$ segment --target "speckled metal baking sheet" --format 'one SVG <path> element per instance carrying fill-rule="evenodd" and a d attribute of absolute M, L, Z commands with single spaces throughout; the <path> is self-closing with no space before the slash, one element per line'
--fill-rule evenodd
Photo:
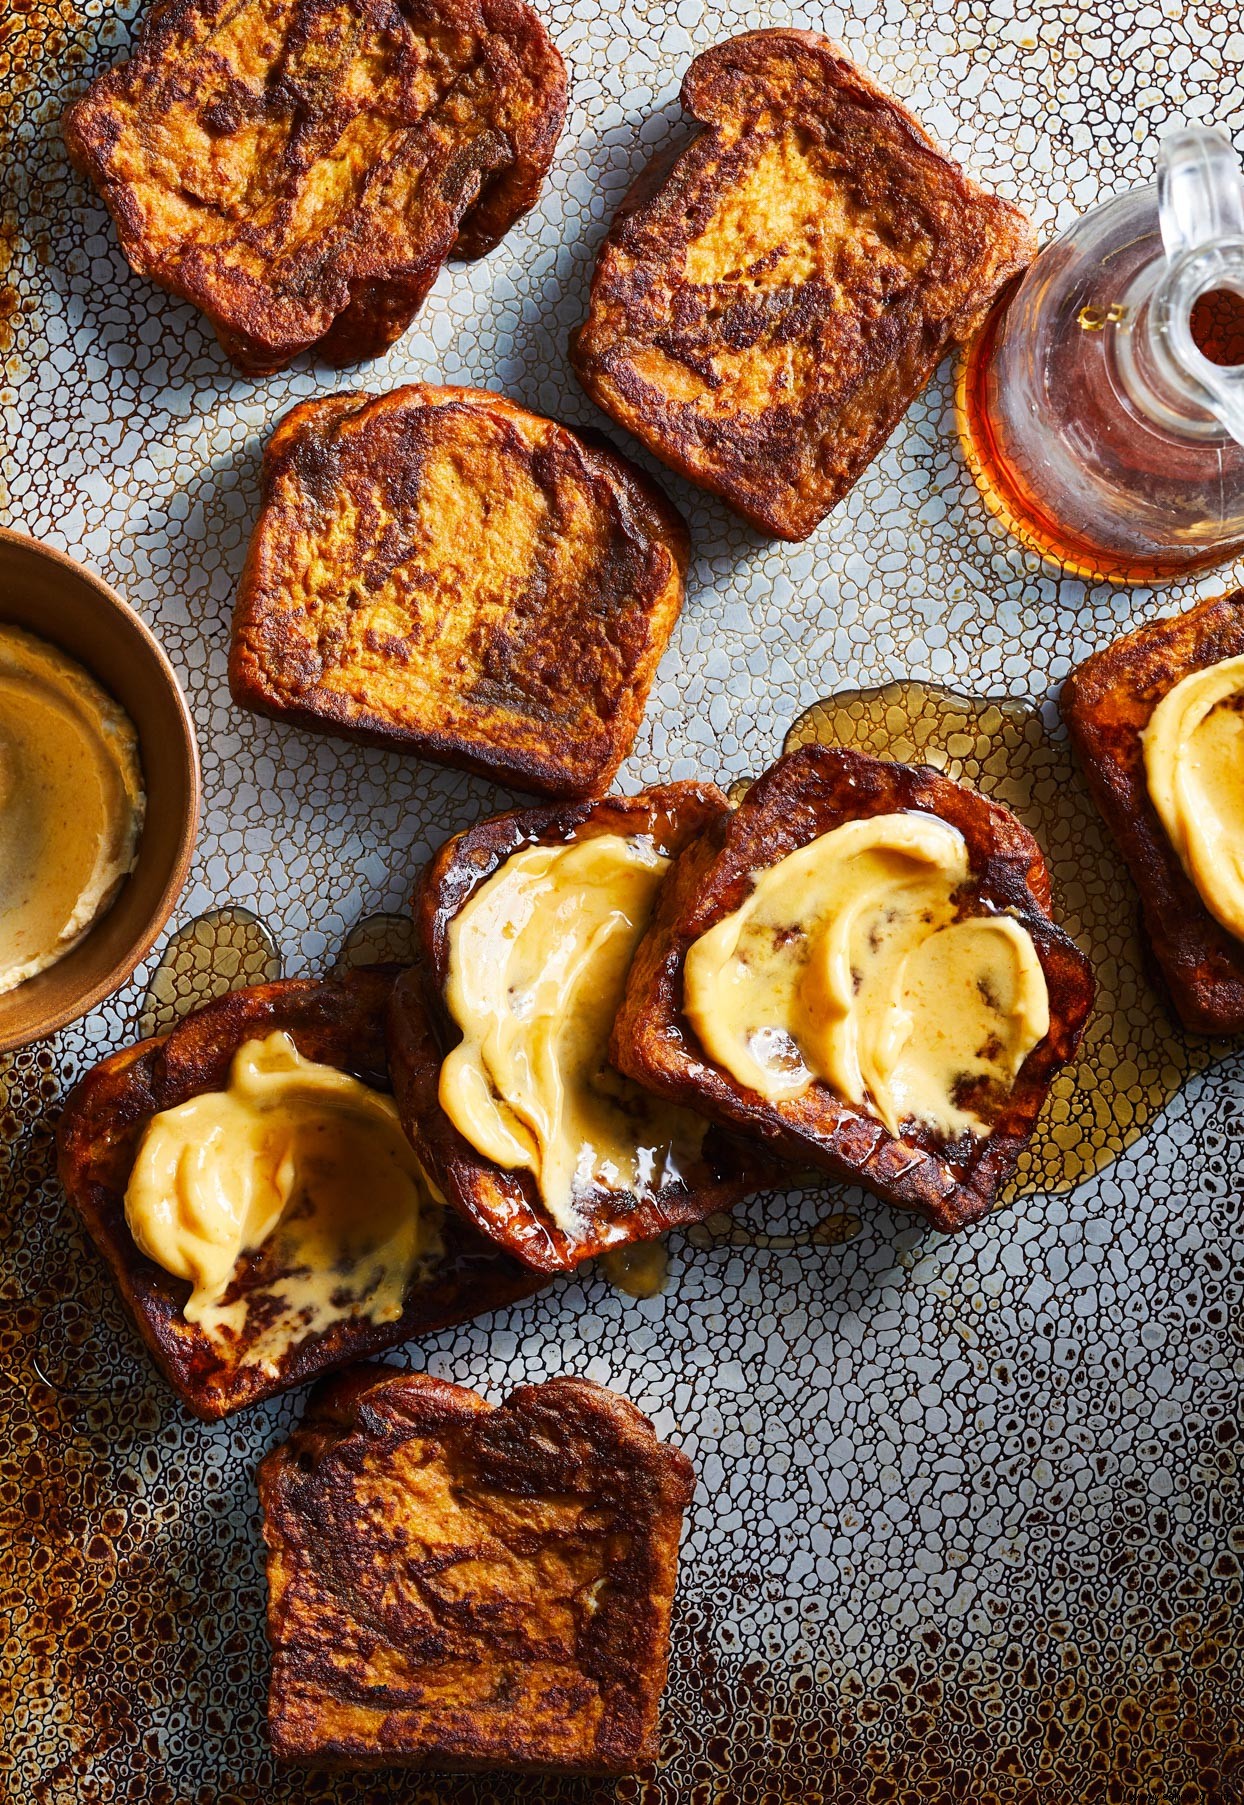
<path fill-rule="evenodd" d="M 263 1584 L 252 1477 L 256 1460 L 296 1419 L 297 1397 L 205 1429 L 159 1383 L 50 1176 L 50 1128 L 67 1081 L 202 986 L 205 951 L 232 974 L 313 971 L 334 960 L 362 917 L 401 910 L 417 863 L 451 831 L 510 800 L 486 782 L 276 727 L 233 710 L 223 680 L 230 601 L 255 504 L 259 445 L 295 398 L 410 379 L 490 385 L 572 424 L 603 424 L 570 378 L 565 353 L 604 224 L 635 169 L 678 130 L 677 82 L 696 49 L 742 28 L 795 21 L 839 36 L 979 176 L 1030 207 L 1043 228 L 1152 173 L 1158 131 L 1176 118 L 1216 119 L 1244 133 L 1244 20 L 1234 6 L 867 0 L 851 11 L 668 0 L 555 0 L 544 7 L 573 74 L 573 109 L 544 200 L 485 262 L 444 272 L 412 332 L 374 365 L 342 375 L 304 367 L 260 382 L 235 376 L 194 313 L 129 273 L 97 201 L 68 169 L 56 125 L 64 101 L 128 45 L 135 7 L 98 0 L 11 0 L 0 18 L 6 209 L 0 235 L 5 519 L 99 568 L 158 630 L 186 685 L 202 740 L 206 808 L 196 863 L 167 947 L 88 1021 L 3 1065 L 3 1335 L 0 1791 L 13 1802 L 618 1801 L 1193 1805 L 1244 1800 L 1244 1514 L 1239 1465 L 1244 1097 L 1240 1055 L 1188 1045 L 1156 1012 L 1137 962 L 1130 893 L 1080 803 L 1047 700 L 1071 663 L 1128 625 L 1229 582 L 1231 571 L 1158 592 L 1064 581 L 1010 544 L 978 504 L 956 444 L 947 369 L 823 530 L 802 547 L 769 544 L 678 479 L 662 476 L 694 531 L 690 595 L 624 781 L 740 777 L 770 761 L 793 722 L 820 698 L 912 678 L 1036 705 L 990 712 L 909 687 L 847 699 L 803 727 L 922 747 L 1018 802 L 1048 841 L 1068 917 L 1102 964 L 1109 1011 L 1016 1199 L 957 1241 L 932 1234 L 852 1191 L 761 1200 L 674 1240 L 668 1291 L 636 1303 L 589 1270 L 525 1305 L 406 1351 L 408 1360 L 499 1397 L 516 1381 L 579 1370 L 620 1387 L 691 1452 L 701 1475 L 680 1580 L 661 1772 L 617 1784 L 294 1776 L 274 1770 L 263 1737 Z"/>

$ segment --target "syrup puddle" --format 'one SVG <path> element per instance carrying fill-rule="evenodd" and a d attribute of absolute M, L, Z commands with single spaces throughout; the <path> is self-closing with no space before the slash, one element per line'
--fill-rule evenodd
<path fill-rule="evenodd" d="M 268 926 L 246 906 L 231 904 L 207 911 L 173 933 L 150 981 L 139 1017 L 139 1032 L 145 1037 L 169 1032 L 183 1017 L 230 991 L 280 980 L 284 969 L 281 953 Z M 328 970 L 337 973 L 373 963 L 413 964 L 415 956 L 415 929 L 412 917 L 382 911 L 363 917 L 352 926 Z"/>
<path fill-rule="evenodd" d="M 267 926 L 250 910 L 240 905 L 227 905 L 208 911 L 182 926 L 172 935 L 149 982 L 139 1017 L 139 1030 L 142 1038 L 168 1033 L 184 1016 L 231 991 L 280 979 L 283 969 L 281 954 Z"/>
<path fill-rule="evenodd" d="M 378 912 L 360 918 L 349 931 L 330 970 L 334 974 L 369 964 L 394 964 L 408 966 L 417 961 L 417 943 L 415 923 L 412 916 L 388 912 Z"/>
<path fill-rule="evenodd" d="M 1208 1068 L 1226 1049 L 1184 1037 L 1168 1016 L 1146 975 L 1147 958 L 1139 932 L 1137 899 L 1126 870 L 1087 793 L 1068 745 L 1050 737 L 1036 703 L 1002 698 L 973 698 L 918 681 L 898 681 L 876 689 L 846 691 L 813 705 L 793 724 L 783 745 L 786 753 L 808 744 L 840 745 L 901 762 L 928 763 L 1010 808 L 1037 839 L 1050 869 L 1055 918 L 1092 959 L 1098 992 L 1077 1061 L 1059 1075 L 1002 1203 L 1036 1192 L 1064 1193 L 1111 1164 L 1147 1130 L 1189 1077 Z"/>
<path fill-rule="evenodd" d="M 597 1263 L 612 1288 L 636 1299 L 652 1298 L 663 1292 L 668 1284 L 670 1263 L 667 1247 L 662 1239 L 631 1244 L 608 1250 L 598 1256 Z"/>
<path fill-rule="evenodd" d="M 698 1250 L 705 1251 L 724 1246 L 743 1247 L 772 1252 L 787 1252 L 811 1246 L 838 1246 L 846 1244 L 860 1233 L 862 1225 L 859 1218 L 832 1202 L 827 1213 L 810 1228 L 793 1232 L 775 1233 L 753 1225 L 747 1218 L 748 1204 L 739 1205 L 739 1213 L 715 1212 L 700 1222 L 691 1224 L 684 1230 L 689 1244 Z M 833 1187 L 833 1181 L 825 1173 L 809 1169 L 793 1172 L 788 1189 L 807 1192 Z"/>

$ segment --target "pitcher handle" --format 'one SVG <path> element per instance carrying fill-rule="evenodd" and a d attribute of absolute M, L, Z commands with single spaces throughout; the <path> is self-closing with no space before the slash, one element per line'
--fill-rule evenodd
<path fill-rule="evenodd" d="M 1217 127 L 1185 127 L 1166 135 L 1161 142 L 1158 159 L 1158 197 L 1161 234 L 1168 262 L 1172 263 L 1180 256 L 1224 238 L 1244 239 L 1244 173 L 1226 132 Z"/>
<path fill-rule="evenodd" d="M 1154 291 L 1148 312 L 1153 328 L 1151 346 L 1156 366 L 1198 401 L 1240 445 L 1244 446 L 1244 364 L 1218 365 L 1203 355 L 1191 332 L 1192 311 L 1201 297 L 1219 288 L 1244 300 L 1244 173 L 1226 133 L 1217 128 L 1191 127 L 1175 131 L 1161 141 L 1158 163 L 1158 193 L 1161 234 L 1167 258 L 1166 268 Z"/>

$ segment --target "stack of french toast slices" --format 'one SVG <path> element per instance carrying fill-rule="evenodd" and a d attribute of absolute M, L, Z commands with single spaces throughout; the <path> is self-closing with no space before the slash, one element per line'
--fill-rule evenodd
<path fill-rule="evenodd" d="M 465 767 L 546 800 L 481 819 L 435 853 L 414 890 L 417 960 L 235 991 L 97 1066 L 69 1097 L 59 1131 L 60 1173 L 159 1367 L 192 1412 L 209 1420 L 533 1293 L 560 1273 L 814 1175 L 863 1188 L 945 1232 L 971 1225 L 998 1201 L 1060 1070 L 1074 1058 L 1094 994 L 1088 960 L 1057 924 L 1042 852 L 1012 813 L 941 773 L 822 745 L 780 757 L 733 806 L 710 780 L 612 794 L 682 604 L 691 548 L 684 520 L 649 474 L 608 445 L 489 392 L 425 384 L 305 401 L 278 423 L 266 447 L 259 514 L 235 604 L 228 678 L 237 704 L 283 722 Z M 328 1380 L 259 1478 L 269 1556 L 272 1744 L 286 1758 L 320 1763 L 621 1773 L 655 1759 L 679 1529 L 692 1469 L 625 1400 L 578 1377 L 522 1387 L 500 1407 L 441 1379 L 367 1364 Z M 851 488 L 950 347 L 964 340 L 1036 247 L 1022 213 L 970 181 L 899 104 L 818 33 L 753 31 L 698 55 L 682 87 L 696 136 L 639 177 L 605 238 L 571 361 L 589 395 L 649 451 L 771 536 L 804 539 Z M 239 370 L 264 375 L 307 351 L 341 364 L 381 351 L 404 331 L 446 259 L 488 251 L 538 197 L 565 116 L 566 71 L 542 21 L 522 0 L 175 1 L 151 12 L 132 58 L 97 81 L 67 115 L 70 153 L 101 189 L 133 266 L 204 311 Z M 1187 1024 L 1214 1032 L 1244 1029 L 1244 944 L 1145 789 L 1146 735 L 1167 689 L 1244 656 L 1244 603 L 1226 598 L 1090 659 L 1069 686 L 1068 723 L 1144 896 L 1154 946 Z"/>

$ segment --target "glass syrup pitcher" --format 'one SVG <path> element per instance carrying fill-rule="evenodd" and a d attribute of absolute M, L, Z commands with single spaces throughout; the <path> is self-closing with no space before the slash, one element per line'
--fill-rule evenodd
<path fill-rule="evenodd" d="M 1176 576 L 1244 553 L 1244 173 L 1225 135 L 1216 129 L 1188 128 L 1167 135 L 1160 147 L 1157 183 L 1106 201 L 1040 253 L 1011 296 L 991 316 L 964 357 L 958 379 L 958 418 L 967 459 L 987 505 L 1022 542 L 1080 575 L 1141 582 Z"/>

